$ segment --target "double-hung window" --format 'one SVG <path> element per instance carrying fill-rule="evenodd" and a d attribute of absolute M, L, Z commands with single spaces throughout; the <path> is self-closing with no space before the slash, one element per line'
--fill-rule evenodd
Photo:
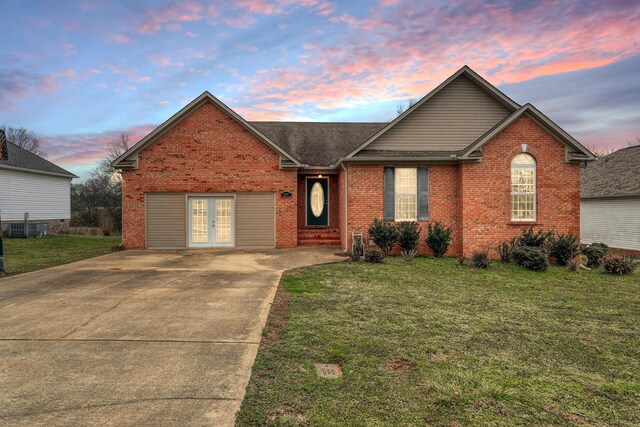
<path fill-rule="evenodd" d="M 513 158 L 511 165 L 511 221 L 536 221 L 536 162 L 532 155 L 524 153 L 520 153 Z"/>
<path fill-rule="evenodd" d="M 413 221 L 417 220 L 417 168 L 395 168 L 395 221 Z"/>
<path fill-rule="evenodd" d="M 402 168 L 384 167 L 384 218 L 388 221 L 425 221 L 429 219 L 429 171 L 427 167 L 415 168 Z"/>

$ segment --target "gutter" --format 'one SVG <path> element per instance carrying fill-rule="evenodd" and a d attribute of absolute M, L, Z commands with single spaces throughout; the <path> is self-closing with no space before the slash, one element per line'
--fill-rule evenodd
<path fill-rule="evenodd" d="M 348 235 L 348 193 L 349 195 L 348 188 L 348 171 L 345 167 L 343 163 L 340 163 L 340 165 L 345 172 L 345 248 L 343 249 L 343 253 L 348 253 L 348 244 L 349 240 Z"/>
<path fill-rule="evenodd" d="M 72 179 L 75 178 L 80 178 L 74 174 L 68 173 L 70 174 L 59 173 L 55 172 L 51 172 L 34 169 L 12 166 L 8 165 L 0 164 L 0 169 L 17 170 L 15 171 L 27 172 L 37 174 L 61 177 Z"/>

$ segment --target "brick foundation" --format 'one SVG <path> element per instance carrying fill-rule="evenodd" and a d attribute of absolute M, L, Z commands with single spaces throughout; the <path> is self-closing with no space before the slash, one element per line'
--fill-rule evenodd
<path fill-rule="evenodd" d="M 32 224 L 39 223 L 48 223 L 48 235 L 69 235 L 70 221 L 69 219 L 56 219 L 54 220 L 29 220 L 25 222 Z M 2 223 L 1 230 L 2 236 L 7 236 L 8 232 L 8 223 L 16 223 L 20 222 L 23 223 L 26 221 L 3 221 Z"/>

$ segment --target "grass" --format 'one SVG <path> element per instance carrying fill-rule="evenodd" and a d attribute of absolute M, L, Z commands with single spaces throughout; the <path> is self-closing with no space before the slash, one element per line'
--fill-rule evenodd
<path fill-rule="evenodd" d="M 6 275 L 14 275 L 76 261 L 83 259 L 105 254 L 111 252 L 112 246 L 119 245 L 121 237 L 66 236 L 47 236 L 47 237 L 23 239 L 3 239 Z"/>
<path fill-rule="evenodd" d="M 416 258 L 410 265 L 399 258 L 388 258 L 383 265 L 341 263 L 294 270 L 284 277 L 274 302 L 237 423 L 241 426 L 274 425 L 370 426 L 571 425 L 640 425 L 640 274 L 624 277 L 611 276 L 599 271 L 570 272 L 557 266 L 542 274 L 494 262 L 489 270 L 478 270 L 458 265 L 455 259 Z M 314 363 L 340 363 L 345 376 L 338 379 L 321 379 L 315 374 Z"/>

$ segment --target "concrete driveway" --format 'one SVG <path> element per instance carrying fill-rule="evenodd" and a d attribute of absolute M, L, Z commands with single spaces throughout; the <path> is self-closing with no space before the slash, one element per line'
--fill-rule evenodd
<path fill-rule="evenodd" d="M 310 264 L 338 261 L 333 249 L 302 248 L 257 252 L 217 251 L 165 252 L 127 251 L 0 280 L 0 425 L 231 425 L 244 395 L 265 322 L 282 272 L 287 269 Z"/>

